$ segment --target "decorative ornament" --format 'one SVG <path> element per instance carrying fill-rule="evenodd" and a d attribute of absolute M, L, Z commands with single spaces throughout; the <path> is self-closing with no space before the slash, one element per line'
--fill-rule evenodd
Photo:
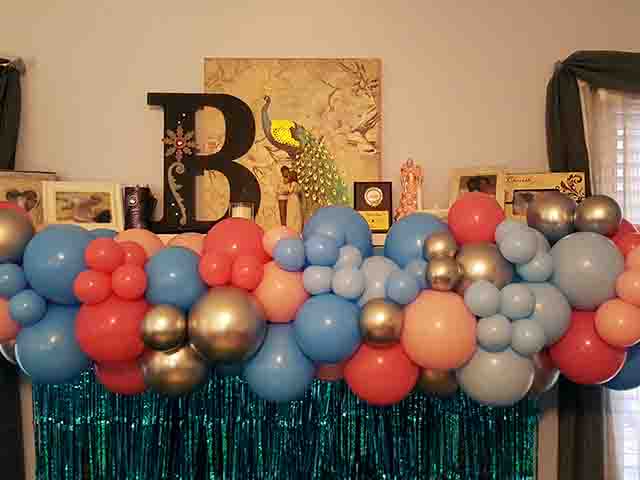
<path fill-rule="evenodd" d="M 394 217 L 396 221 L 409 214 L 422 209 L 422 186 L 424 177 L 422 168 L 414 163 L 413 159 L 409 158 L 401 167 L 401 183 L 402 189 L 399 207 L 396 209 Z"/>
<path fill-rule="evenodd" d="M 171 157 L 173 154 L 178 162 L 182 162 L 184 155 L 192 155 L 197 148 L 197 145 L 195 141 L 195 133 L 193 130 L 185 132 L 182 125 L 178 124 L 176 130 L 167 129 L 166 134 L 162 141 L 162 142 L 169 147 L 165 150 L 165 157 Z"/>

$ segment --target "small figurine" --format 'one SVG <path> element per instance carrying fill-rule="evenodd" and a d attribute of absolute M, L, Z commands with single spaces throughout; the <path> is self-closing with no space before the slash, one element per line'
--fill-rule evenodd
<path fill-rule="evenodd" d="M 416 211 L 422 209 L 422 186 L 424 178 L 422 168 L 414 163 L 413 159 L 409 158 L 401 167 L 401 182 L 402 190 L 400 198 L 400 205 L 395 211 L 394 219 L 396 221 L 407 215 Z"/>

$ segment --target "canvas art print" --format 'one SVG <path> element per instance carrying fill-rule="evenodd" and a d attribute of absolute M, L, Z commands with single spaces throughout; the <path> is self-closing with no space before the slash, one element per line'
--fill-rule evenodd
<path fill-rule="evenodd" d="M 210 58 L 205 60 L 205 93 L 228 93 L 242 99 L 253 111 L 256 123 L 256 137 L 253 147 L 239 162 L 252 171 L 258 180 L 261 190 L 261 203 L 255 220 L 266 229 L 283 224 L 300 231 L 305 220 L 319 207 L 332 204 L 353 205 L 353 181 L 374 181 L 379 179 L 381 162 L 380 61 L 376 59 L 226 59 Z M 199 220 L 216 220 L 228 210 L 229 186 L 224 176 L 217 172 L 209 171 L 197 183 L 197 214 Z M 205 108 L 200 114 L 196 136 L 200 153 L 211 154 L 221 148 L 225 138 L 224 119 L 216 109 Z"/>

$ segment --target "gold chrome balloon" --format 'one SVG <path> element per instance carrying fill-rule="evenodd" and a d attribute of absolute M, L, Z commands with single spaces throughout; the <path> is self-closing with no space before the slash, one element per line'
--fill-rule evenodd
<path fill-rule="evenodd" d="M 141 328 L 142 339 L 146 346 L 154 350 L 165 351 L 173 349 L 183 345 L 186 341 L 187 335 L 187 323 L 186 318 L 180 309 L 170 305 L 157 305 L 148 311 L 143 320 Z"/>
<path fill-rule="evenodd" d="M 435 258 L 429 262 L 427 269 L 426 278 L 431 287 L 431 289 L 439 291 L 448 291 L 453 290 L 462 278 L 462 271 L 458 263 L 455 258 L 445 257 L 440 258 Z"/>
<path fill-rule="evenodd" d="M 34 228 L 30 219 L 24 214 L 13 209 L 0 209 L 0 263 L 19 261 L 27 244 L 34 235 Z"/>
<path fill-rule="evenodd" d="M 427 238 L 424 245 L 424 255 L 427 260 L 431 260 L 437 258 L 441 258 L 445 257 L 452 258 L 456 255 L 458 248 L 457 242 L 451 233 L 447 231 L 448 232 L 436 232 Z"/>
<path fill-rule="evenodd" d="M 404 313 L 402 308 L 394 303 L 388 302 L 383 299 L 374 299 L 365 304 L 360 315 L 360 329 L 364 342 L 373 347 L 386 347 L 397 343 L 400 339 L 404 317 Z"/>
<path fill-rule="evenodd" d="M 494 244 L 483 242 L 467 244 L 460 249 L 456 258 L 462 269 L 462 281 L 459 283 L 457 291 L 462 294 L 474 282 L 480 280 L 485 280 L 491 282 L 499 289 L 510 283 L 513 277 L 513 267 L 502 255 Z"/>
<path fill-rule="evenodd" d="M 610 197 L 603 195 L 594 195 L 583 200 L 581 204 L 577 207 L 575 214 L 575 227 L 577 231 L 598 233 L 605 236 L 611 236 L 618 230 L 622 217 L 622 212 L 620 207 L 615 200 Z"/>
<path fill-rule="evenodd" d="M 195 304 L 190 313 L 188 326 L 190 342 L 201 355 L 211 362 L 233 363 L 245 360 L 255 353 L 262 343 L 266 334 L 266 323 L 262 309 L 255 299 L 245 291 L 234 287 L 218 287 L 211 290 Z"/>
<path fill-rule="evenodd" d="M 532 356 L 532 359 L 534 367 L 534 379 L 531 387 L 529 391 L 529 396 L 538 396 L 548 391 L 555 386 L 559 378 L 560 373 L 553 363 L 547 351 L 544 350 Z"/>
<path fill-rule="evenodd" d="M 171 396 L 183 395 L 190 392 L 206 381 L 208 374 L 208 368 L 205 361 L 189 346 L 185 346 L 169 352 L 149 351 L 142 357 L 141 364 L 145 385 L 156 392 Z"/>
<path fill-rule="evenodd" d="M 576 202 L 566 195 L 558 191 L 550 191 L 537 194 L 527 208 L 527 222 L 529 226 L 541 232 L 552 244 L 574 231 L 574 220 L 576 208 Z"/>
<path fill-rule="evenodd" d="M 452 371 L 427 369 L 422 369 L 417 381 L 417 388 L 424 393 L 443 398 L 454 395 L 458 389 L 458 384 L 455 375 Z"/>
<path fill-rule="evenodd" d="M 17 364 L 15 352 L 16 340 L 10 340 L 6 342 L 0 343 L 0 354 L 9 362 L 15 365 Z"/>

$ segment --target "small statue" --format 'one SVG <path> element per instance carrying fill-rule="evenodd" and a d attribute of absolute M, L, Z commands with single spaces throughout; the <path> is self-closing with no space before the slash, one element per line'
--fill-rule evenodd
<path fill-rule="evenodd" d="M 402 190 L 400 198 L 400 205 L 395 211 L 394 219 L 397 221 L 403 217 L 416 211 L 422 209 L 422 186 L 424 178 L 422 168 L 414 163 L 413 159 L 409 158 L 401 167 L 401 182 Z"/>

